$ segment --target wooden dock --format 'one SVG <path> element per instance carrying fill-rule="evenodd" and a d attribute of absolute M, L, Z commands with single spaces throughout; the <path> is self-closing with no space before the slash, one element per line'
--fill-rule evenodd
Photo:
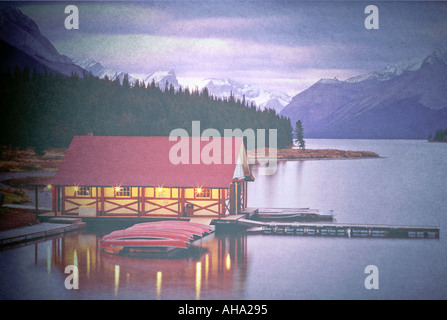
<path fill-rule="evenodd" d="M 247 218 L 250 218 L 254 220 L 277 220 L 286 221 L 290 220 L 297 221 L 333 221 L 335 216 L 333 210 L 321 211 L 317 209 L 307 208 L 246 208 L 244 212 L 247 216 Z"/>
<path fill-rule="evenodd" d="M 237 230 L 243 227 L 246 229 L 255 230 L 261 233 L 268 234 L 306 236 L 341 237 L 364 238 L 405 238 L 422 239 L 426 238 L 433 239 L 438 239 L 440 236 L 440 228 L 435 226 L 414 226 L 398 225 L 374 224 L 330 223 L 319 223 L 279 222 L 258 221 L 250 219 L 253 215 L 256 209 L 251 209 L 234 219 L 216 219 L 211 222 L 215 225 L 217 231 L 223 228 L 227 230 L 233 228 Z"/>
<path fill-rule="evenodd" d="M 4 249 L 24 244 L 47 237 L 69 232 L 83 228 L 87 225 L 80 218 L 69 218 L 55 217 L 46 222 L 40 223 L 35 225 L 2 231 L 0 233 L 0 251 Z"/>

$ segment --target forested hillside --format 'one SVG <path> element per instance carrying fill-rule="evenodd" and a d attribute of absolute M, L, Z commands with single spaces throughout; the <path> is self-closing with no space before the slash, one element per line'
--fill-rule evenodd
<path fill-rule="evenodd" d="M 289 118 L 277 115 L 273 110 L 258 111 L 254 105 L 248 106 L 245 101 L 237 100 L 230 96 L 228 99 L 218 99 L 209 95 L 206 88 L 202 91 L 185 89 L 177 91 L 172 87 L 166 90 L 161 90 L 153 83 L 147 85 L 140 83 L 130 86 L 125 77 L 123 82 L 99 79 L 90 75 L 73 75 L 69 77 L 44 73 L 39 74 L 26 68 L 22 70 L 17 68 L 13 71 L 3 71 L 0 76 L 0 94 L 2 98 L 2 104 L 0 120 L 0 144 L 18 147 L 33 146 L 38 152 L 50 147 L 68 147 L 74 135 L 85 135 L 89 134 L 112 136 L 167 136 L 174 128 L 185 128 L 191 135 L 191 122 L 199 120 L 202 131 L 208 128 L 215 128 L 223 135 L 224 129 L 266 129 L 278 129 L 278 147 L 286 147 L 292 144 L 292 129 Z"/>

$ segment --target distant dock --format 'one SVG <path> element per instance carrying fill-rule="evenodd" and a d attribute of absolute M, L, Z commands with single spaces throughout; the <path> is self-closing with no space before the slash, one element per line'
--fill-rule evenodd
<path fill-rule="evenodd" d="M 438 239 L 440 235 L 440 228 L 435 226 L 414 226 L 398 225 L 376 224 L 362 224 L 322 222 L 310 222 L 301 223 L 300 221 L 296 222 L 270 221 L 260 221 L 249 219 L 254 216 L 257 209 L 252 208 L 243 212 L 237 218 L 229 220 L 225 219 L 216 219 L 211 222 L 216 226 L 216 230 L 223 229 L 237 229 L 243 227 L 247 229 L 255 230 L 263 234 L 291 235 L 300 236 L 344 237 L 361 238 L 405 238 L 422 239 L 426 238 L 433 239 Z"/>

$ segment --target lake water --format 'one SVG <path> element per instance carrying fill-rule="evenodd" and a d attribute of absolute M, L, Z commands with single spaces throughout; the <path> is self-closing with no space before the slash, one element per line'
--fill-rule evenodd
<path fill-rule="evenodd" d="M 322 210 L 333 209 L 337 214 L 337 222 L 353 222 L 357 223 L 441 226 L 440 239 L 372 239 L 305 237 L 255 234 L 226 235 L 214 234 L 197 243 L 188 256 L 179 256 L 172 259 L 142 259 L 118 257 L 99 253 L 99 238 L 110 230 L 84 230 L 21 247 L 0 252 L 0 299 L 186 299 L 191 300 L 236 299 L 447 299 L 447 245 L 445 228 L 447 224 L 447 144 L 400 140 L 309 140 L 305 142 L 308 148 L 333 148 L 347 150 L 366 150 L 380 153 L 382 159 L 342 160 L 280 161 L 275 176 L 259 176 L 257 166 L 252 168 L 256 181 L 249 185 L 249 206 L 270 207 L 310 207 Z M 67 276 L 64 272 L 66 265 L 77 265 L 79 270 L 79 290 L 67 290 L 63 284 Z M 378 268 L 378 289 L 366 289 L 364 283 L 368 275 L 364 270 L 369 264 Z"/>

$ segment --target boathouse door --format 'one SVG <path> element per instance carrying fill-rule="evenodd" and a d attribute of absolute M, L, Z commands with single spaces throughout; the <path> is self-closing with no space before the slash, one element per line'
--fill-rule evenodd
<path fill-rule="evenodd" d="M 240 182 L 233 182 L 230 186 L 230 214 L 233 215 L 239 214 L 241 210 L 241 189 L 239 183 Z"/>

